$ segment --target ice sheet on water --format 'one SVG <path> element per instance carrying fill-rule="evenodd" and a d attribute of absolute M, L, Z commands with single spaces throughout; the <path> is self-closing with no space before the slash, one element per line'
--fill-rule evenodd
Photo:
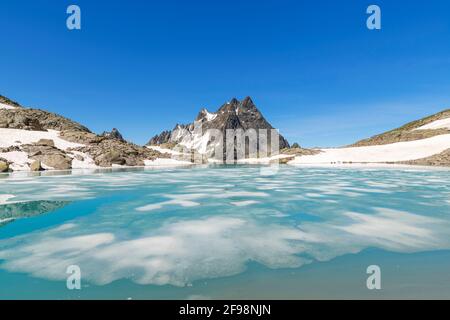
<path fill-rule="evenodd" d="M 108 201 L 97 203 L 92 214 L 78 217 L 59 226 L 0 241 L 1 268 L 14 272 L 24 272 L 47 279 L 66 279 L 66 266 L 76 264 L 82 268 L 84 279 L 103 285 L 125 277 L 143 284 L 168 284 L 182 286 L 197 280 L 233 275 L 242 272 L 251 260 L 270 268 L 295 268 L 314 261 L 326 261 L 338 256 L 374 247 L 397 252 L 410 252 L 445 249 L 450 249 L 450 220 L 449 213 L 450 176 L 449 172 L 390 170 L 348 170 L 281 168 L 277 176 L 260 178 L 258 167 L 178 170 L 91 175 L 11 179 L 3 183 L 19 202 L 39 198 L 53 200 L 63 189 L 68 199 L 77 200 L 108 195 Z M 277 189 L 261 189 L 266 184 L 277 184 Z M 128 196 L 125 200 L 120 198 L 126 191 Z M 151 214 L 141 209 L 147 207 Z"/>

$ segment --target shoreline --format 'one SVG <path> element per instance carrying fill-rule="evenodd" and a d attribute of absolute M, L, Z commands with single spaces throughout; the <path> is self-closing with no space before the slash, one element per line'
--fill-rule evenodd
<path fill-rule="evenodd" d="M 4 176 L 27 177 L 41 177 L 57 175 L 80 175 L 97 174 L 119 172 L 124 172 L 141 171 L 163 169 L 181 169 L 204 168 L 218 166 L 257 166 L 266 167 L 274 164 L 265 163 L 246 163 L 224 164 L 213 163 L 205 164 L 174 164 L 147 166 L 117 166 L 109 167 L 87 168 L 77 168 L 65 170 L 58 170 L 52 169 L 40 171 L 13 171 L 0 173 L 0 177 Z M 282 167 L 312 168 L 325 169 L 341 169 L 396 170 L 408 170 L 431 171 L 450 171 L 450 167 L 442 166 L 418 165 L 379 163 L 353 163 L 349 164 L 343 163 L 339 164 L 323 163 L 289 163 L 278 165 Z"/>

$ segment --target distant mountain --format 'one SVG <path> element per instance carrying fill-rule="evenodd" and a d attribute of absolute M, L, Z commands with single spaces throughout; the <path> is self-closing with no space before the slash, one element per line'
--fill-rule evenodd
<path fill-rule="evenodd" d="M 118 129 L 114 128 L 113 127 L 112 131 L 108 132 L 104 132 L 99 136 L 105 137 L 110 139 L 114 139 L 125 142 L 125 140 L 122 135 L 119 131 Z"/>
<path fill-rule="evenodd" d="M 209 153 L 213 148 L 214 141 L 210 140 L 206 133 L 208 129 L 216 129 L 222 132 L 225 141 L 226 137 L 226 129 L 234 129 L 232 130 L 240 129 L 244 130 L 253 129 L 274 129 L 272 125 L 267 121 L 249 96 L 241 101 L 234 98 L 231 101 L 224 104 L 215 112 L 210 112 L 206 109 L 202 109 L 198 114 L 194 122 L 184 125 L 177 124 L 173 130 L 169 131 L 163 131 L 162 133 L 151 138 L 147 145 L 157 146 L 168 143 L 177 144 L 185 147 L 189 149 L 193 149 L 201 153 Z M 279 142 L 279 149 L 289 148 L 289 142 L 282 136 L 278 134 Z M 269 149 L 271 144 L 269 131 L 269 137 L 268 141 Z M 201 132 L 198 131 L 201 126 Z M 223 142 L 225 147 L 226 141 Z"/>

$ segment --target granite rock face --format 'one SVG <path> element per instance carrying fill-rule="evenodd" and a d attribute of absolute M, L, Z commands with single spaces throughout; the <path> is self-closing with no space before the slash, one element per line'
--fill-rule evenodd
<path fill-rule="evenodd" d="M 36 161 L 32 163 L 33 167 L 29 169 L 36 169 L 37 165 L 35 162 L 38 161 L 39 163 L 39 167 L 46 167 L 58 170 L 66 170 L 72 168 L 72 158 L 68 156 L 66 152 L 55 147 L 53 140 L 42 139 L 34 144 L 30 144 L 22 145 L 20 148 L 28 154 L 29 158 Z M 39 169 L 34 171 L 41 170 Z"/>
<path fill-rule="evenodd" d="M 70 130 L 75 130 L 85 132 L 91 132 L 87 128 L 78 123 L 53 113 L 37 109 L 28 109 L 21 107 L 17 107 L 13 109 L 0 109 L 0 128 L 20 129 L 36 131 L 40 131 L 55 130 L 59 131 Z"/>
<path fill-rule="evenodd" d="M 158 135 L 153 136 L 147 144 L 147 145 L 151 145 L 155 146 L 165 144 L 170 142 L 171 132 L 172 131 L 167 130 L 165 131 L 164 131 Z"/>
<path fill-rule="evenodd" d="M 217 130 L 222 133 L 223 141 L 221 141 L 224 147 L 224 159 L 226 155 L 225 147 L 227 143 L 226 138 L 226 131 L 230 130 L 247 132 L 253 128 L 255 132 L 266 131 L 268 136 L 268 148 L 270 151 L 271 141 L 271 130 L 275 128 L 267 121 L 253 102 L 249 96 L 241 101 L 234 98 L 229 102 L 221 106 L 216 112 L 212 113 L 205 109 L 201 110 L 193 123 L 184 125 L 177 124 L 173 130 L 169 131 L 165 131 L 160 134 L 155 136 L 149 141 L 148 145 L 160 145 L 168 143 L 176 143 L 189 149 L 196 149 L 201 153 L 209 153 L 217 141 L 212 141 L 215 139 L 208 140 L 206 133 L 210 129 Z M 279 149 L 289 148 L 289 143 L 282 135 L 276 134 L 279 140 Z M 261 138 L 258 134 L 258 146 Z"/>
<path fill-rule="evenodd" d="M 108 132 L 103 132 L 100 136 L 111 139 L 114 139 L 125 142 L 125 140 L 121 134 L 118 129 L 114 128 L 113 127 L 112 131 Z"/>
<path fill-rule="evenodd" d="M 131 143 L 117 139 L 100 136 L 91 133 L 74 131 L 66 131 L 61 133 L 61 138 L 71 142 L 83 144 L 86 146 L 70 149 L 73 151 L 77 151 L 85 153 L 92 157 L 96 165 L 103 167 L 109 167 L 113 165 L 139 166 L 143 166 L 145 160 L 154 160 L 157 158 L 170 158 L 170 154 L 164 154 L 154 150 Z"/>

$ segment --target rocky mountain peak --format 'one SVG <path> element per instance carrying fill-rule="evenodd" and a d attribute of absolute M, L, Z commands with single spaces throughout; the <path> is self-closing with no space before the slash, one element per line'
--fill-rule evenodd
<path fill-rule="evenodd" d="M 101 136 L 111 139 L 115 139 L 121 141 L 125 141 L 125 140 L 117 128 L 113 128 L 110 132 L 106 132 L 106 131 L 101 134 Z"/>
<path fill-rule="evenodd" d="M 252 97 L 247 96 L 241 103 L 242 107 L 245 109 L 254 108 L 255 106 L 251 98 Z"/>
<path fill-rule="evenodd" d="M 152 138 L 149 142 L 150 145 L 156 145 L 170 142 L 180 144 L 190 148 L 194 146 L 194 149 L 200 146 L 203 151 L 208 147 L 210 142 L 204 141 L 203 136 L 208 129 L 215 129 L 221 131 L 225 135 L 227 129 L 243 129 L 244 131 L 250 129 L 265 129 L 269 130 L 273 128 L 258 109 L 250 97 L 247 97 L 241 101 L 235 98 L 224 104 L 219 108 L 217 112 L 213 113 L 204 108 L 199 112 L 194 122 L 187 125 L 176 126 L 174 130 L 170 131 L 166 131 Z M 280 141 L 279 145 L 281 149 L 289 147 L 289 143 L 279 134 Z M 201 123 L 201 129 L 198 128 Z M 200 141 L 192 141 L 196 139 Z"/>
<path fill-rule="evenodd" d="M 196 121 L 200 121 L 204 119 L 207 119 L 209 114 L 210 114 L 206 108 L 202 108 L 200 112 L 199 112 L 197 116 Z"/>
<path fill-rule="evenodd" d="M 229 103 L 229 104 L 234 105 L 236 105 L 240 103 L 238 99 L 234 98 L 232 98 Z"/>

